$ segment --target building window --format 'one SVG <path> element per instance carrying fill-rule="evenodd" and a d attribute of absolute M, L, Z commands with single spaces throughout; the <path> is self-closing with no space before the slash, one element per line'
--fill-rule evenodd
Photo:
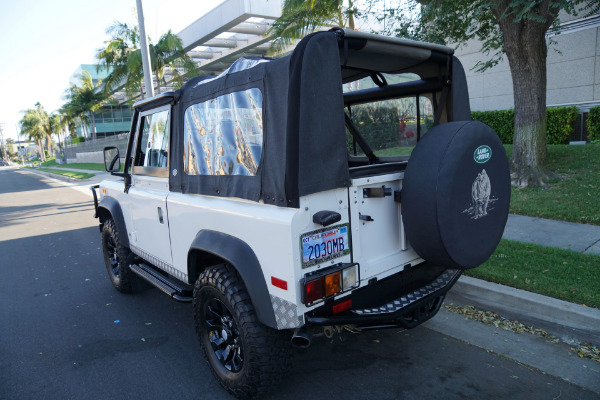
<path fill-rule="evenodd" d="M 262 152 L 263 134 L 262 103 L 262 94 L 258 87 L 246 90 L 235 92 L 220 96 L 210 100 L 192 105 L 186 109 L 184 117 L 184 171 L 189 175 L 233 175 L 252 176 L 256 175 Z"/>

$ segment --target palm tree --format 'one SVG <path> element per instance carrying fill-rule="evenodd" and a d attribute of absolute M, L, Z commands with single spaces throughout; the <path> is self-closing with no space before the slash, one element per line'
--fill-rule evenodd
<path fill-rule="evenodd" d="M 36 144 L 38 148 L 39 156 L 41 162 L 45 162 L 46 160 L 44 149 L 44 140 L 49 134 L 50 129 L 49 122 L 49 116 L 42 106 L 39 102 L 35 104 L 35 109 L 29 109 L 24 111 L 24 115 L 20 122 L 21 133 L 28 136 L 30 140 L 33 140 Z"/>
<path fill-rule="evenodd" d="M 51 132 L 57 136 L 58 140 L 59 147 L 62 152 L 63 145 L 63 141 L 61 136 L 66 125 L 66 119 L 63 119 L 62 114 L 58 113 L 53 113 L 49 118 L 49 123 Z"/>
<path fill-rule="evenodd" d="M 62 116 L 64 116 L 70 135 L 73 138 L 77 137 L 77 133 L 76 129 L 77 123 L 80 123 L 82 129 L 87 125 L 88 119 L 85 113 L 82 113 L 81 108 L 74 97 L 76 95 L 69 88 L 66 92 L 64 97 L 67 101 L 61 108 L 59 111 Z"/>
<path fill-rule="evenodd" d="M 69 106 L 67 107 L 72 113 L 83 121 L 88 118 L 88 120 L 91 124 L 90 129 L 93 140 L 96 139 L 95 118 L 94 113 L 101 109 L 108 97 L 106 93 L 99 88 L 100 82 L 96 85 L 94 85 L 92 77 L 88 71 L 83 71 L 81 78 L 81 86 L 73 85 L 71 87 L 67 93 L 66 97 L 68 100 Z M 82 117 L 87 114 L 87 118 Z"/>
<path fill-rule="evenodd" d="M 125 89 L 126 95 L 130 98 L 139 92 L 143 96 L 142 84 L 143 78 L 143 71 L 141 67 L 141 57 L 139 47 L 139 30 L 137 26 L 129 27 L 126 23 L 116 22 L 107 29 L 106 33 L 112 35 L 112 39 L 105 41 L 106 47 L 97 51 L 96 57 L 98 60 L 98 71 L 103 68 L 110 71 L 103 81 L 103 85 L 105 93 L 112 93 L 122 87 Z"/>
<path fill-rule="evenodd" d="M 112 35 L 111 40 L 107 41 L 105 49 L 99 49 L 97 53 L 98 69 L 105 68 L 111 72 L 104 80 L 104 87 L 107 93 L 112 93 L 122 87 L 125 89 L 126 96 L 131 100 L 139 94 L 144 99 L 143 86 L 143 72 L 141 51 L 139 47 L 139 31 L 137 26 L 132 28 L 124 23 L 116 22 L 107 29 L 107 33 Z M 179 86 L 183 83 L 183 76 L 192 77 L 198 74 L 196 65 L 184 51 L 181 39 L 170 30 L 161 36 L 156 45 L 149 42 L 149 50 L 151 61 L 151 69 L 156 77 L 157 85 L 157 93 L 161 93 L 161 84 L 165 85 L 165 68 L 169 67 L 174 83 Z"/>
<path fill-rule="evenodd" d="M 149 49 L 151 61 L 151 66 L 156 78 L 157 84 L 157 93 L 161 93 L 161 82 L 166 84 L 164 76 L 166 66 L 170 68 L 173 80 L 179 87 L 183 82 L 182 76 L 184 75 L 189 78 L 197 75 L 197 66 L 183 50 L 183 44 L 181 39 L 169 29 L 166 33 L 162 35 L 156 45 L 150 44 Z M 179 74 L 179 70 L 183 70 L 183 74 Z"/>
<path fill-rule="evenodd" d="M 354 15 L 358 13 L 353 0 L 285 0 L 284 3 L 281 17 L 277 19 L 268 33 L 276 37 L 271 49 L 278 53 L 291 45 L 298 39 L 327 25 L 335 25 L 351 29 L 355 29 Z"/>

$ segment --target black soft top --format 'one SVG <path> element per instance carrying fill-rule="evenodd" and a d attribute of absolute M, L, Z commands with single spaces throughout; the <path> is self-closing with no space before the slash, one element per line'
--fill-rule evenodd
<path fill-rule="evenodd" d="M 169 183 L 171 191 L 225 197 L 235 197 L 285 207 L 299 207 L 299 196 L 348 186 L 350 182 L 344 116 L 345 101 L 341 84 L 370 75 L 374 72 L 395 73 L 409 72 L 418 74 L 422 80 L 402 88 L 387 88 L 391 95 L 399 93 L 448 95 L 445 102 L 446 120 L 470 120 L 470 114 L 466 82 L 463 69 L 448 47 L 333 28 L 330 32 L 318 32 L 305 37 L 290 55 L 282 58 L 257 62 L 237 61 L 232 68 L 217 77 L 201 77 L 192 79 L 180 89 L 136 104 L 138 111 L 169 102 L 174 103 Z M 263 96 L 263 152 L 255 176 L 227 175 L 223 176 L 187 175 L 183 169 L 184 112 L 191 105 L 233 92 L 253 88 L 259 88 Z M 362 101 L 356 98 L 347 97 L 346 101 Z"/>

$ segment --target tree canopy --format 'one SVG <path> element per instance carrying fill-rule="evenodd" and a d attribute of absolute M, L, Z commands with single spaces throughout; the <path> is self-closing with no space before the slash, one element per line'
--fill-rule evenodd
<path fill-rule="evenodd" d="M 284 3 L 281 17 L 277 19 L 268 33 L 276 37 L 271 47 L 275 52 L 279 52 L 291 45 L 298 39 L 327 25 L 334 25 L 351 29 L 355 29 L 355 25 L 354 16 L 357 11 L 352 0 L 286 0 Z"/>
<path fill-rule="evenodd" d="M 98 68 L 105 67 L 110 72 L 104 80 L 104 88 L 106 93 L 112 93 L 123 88 L 128 99 L 132 99 L 138 96 L 143 97 L 143 72 L 141 50 L 139 46 L 139 30 L 137 26 L 131 27 L 124 23 L 116 22 L 107 29 L 107 33 L 112 35 L 111 39 L 105 42 L 106 47 L 97 51 Z M 184 51 L 181 39 L 170 30 L 161 36 L 156 44 L 152 44 L 149 38 L 149 50 L 151 62 L 151 69 L 156 80 L 157 88 L 157 93 L 161 93 L 161 85 L 166 85 L 165 72 L 168 67 L 171 78 L 171 84 L 177 87 L 183 85 L 183 76 L 192 77 L 198 74 L 196 65 Z"/>
<path fill-rule="evenodd" d="M 51 130 L 49 116 L 41 104 L 39 102 L 35 104 L 35 108 L 23 111 L 24 115 L 20 121 L 20 127 L 21 133 L 29 137 L 29 139 L 34 141 L 38 148 L 39 156 L 41 163 L 46 161 L 44 149 L 44 141 L 50 134 Z"/>
<path fill-rule="evenodd" d="M 66 95 L 67 103 L 62 107 L 66 114 L 78 118 L 83 122 L 91 122 L 91 133 L 93 138 L 96 139 L 95 122 L 94 113 L 101 109 L 103 105 L 109 98 L 106 92 L 100 90 L 101 82 L 94 84 L 91 74 L 87 71 L 84 71 L 80 77 L 80 85 L 72 85 L 67 91 Z"/>
<path fill-rule="evenodd" d="M 546 142 L 546 61 L 548 48 L 546 34 L 551 27 L 559 28 L 559 14 L 562 10 L 568 14 L 592 15 L 600 12 L 600 3 L 596 0 L 375 0 L 366 0 L 366 10 L 376 12 L 380 24 L 380 33 L 457 46 L 471 39 L 479 40 L 482 45 L 481 51 L 487 57 L 476 64 L 475 68 L 480 71 L 495 66 L 505 54 L 510 66 L 514 95 L 515 114 L 514 145 L 510 162 L 512 182 L 514 186 L 546 186 L 552 175 L 548 168 Z M 285 42 L 336 21 L 333 17 L 342 10 L 347 14 L 355 15 L 357 11 L 351 4 L 344 10 L 342 1 L 326 0 L 285 0 L 283 16 L 275 23 L 273 33 L 282 35 Z"/>
<path fill-rule="evenodd" d="M 600 2 L 583 0 L 421 0 L 421 22 L 413 31 L 419 38 L 460 44 L 472 39 L 478 39 L 482 44 L 481 52 L 490 58 L 478 62 L 475 68 L 481 71 L 494 66 L 506 55 L 510 68 L 513 86 L 515 117 L 513 152 L 510 160 L 512 184 L 518 187 L 535 186 L 546 187 L 553 174 L 549 171 L 547 159 L 546 126 L 547 61 L 548 41 L 546 35 L 551 27 L 558 30 L 560 23 L 559 16 L 561 11 L 569 14 L 590 15 L 600 12 Z"/>

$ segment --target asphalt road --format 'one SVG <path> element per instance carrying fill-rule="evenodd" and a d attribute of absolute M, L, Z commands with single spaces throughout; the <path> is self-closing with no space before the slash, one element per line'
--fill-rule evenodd
<path fill-rule="evenodd" d="M 99 231 L 93 215 L 91 196 L 59 182 L 13 168 L 1 168 L 0 173 L 0 338 L 0 399 L 229 399 L 227 393 L 217 384 L 203 358 L 194 332 L 191 305 L 176 303 L 154 288 L 132 296 L 121 294 L 114 290 L 107 276 L 102 257 Z M 597 399 L 598 395 L 556 378 L 424 327 L 409 331 L 383 330 L 348 336 L 345 341 L 317 339 L 309 349 L 296 351 L 294 366 L 288 378 L 270 395 L 269 399 L 438 399 L 484 398 L 489 399 Z"/>

